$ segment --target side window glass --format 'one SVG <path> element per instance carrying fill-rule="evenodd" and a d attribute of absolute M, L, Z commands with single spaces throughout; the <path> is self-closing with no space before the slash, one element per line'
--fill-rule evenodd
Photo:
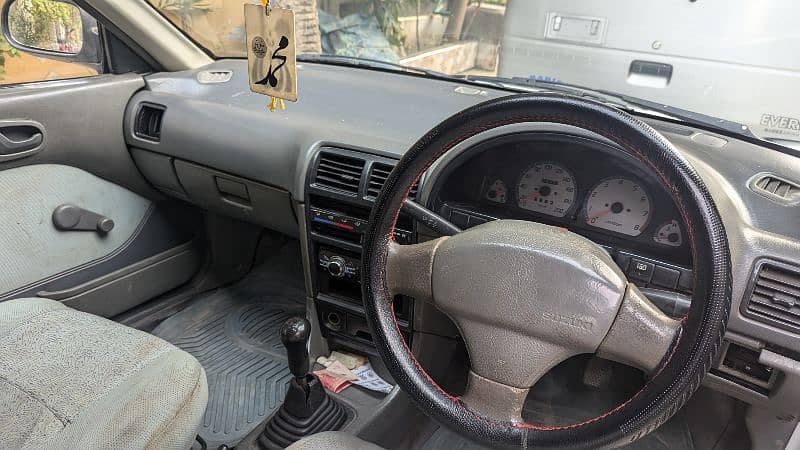
<path fill-rule="evenodd" d="M 102 70 L 100 41 L 97 22 L 73 3 L 57 0 L 0 0 L 0 9 L 3 13 L 0 29 L 0 85 L 91 76 L 97 75 Z"/>

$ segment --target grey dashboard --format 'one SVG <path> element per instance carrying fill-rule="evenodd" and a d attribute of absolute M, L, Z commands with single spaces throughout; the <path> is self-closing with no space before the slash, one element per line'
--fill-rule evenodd
<path fill-rule="evenodd" d="M 204 206 L 292 234 L 299 234 L 293 204 L 305 202 L 307 175 L 321 147 L 359 151 L 396 159 L 437 122 L 468 106 L 510 93 L 405 74 L 305 63 L 299 64 L 300 100 L 275 113 L 268 112 L 268 98 L 249 92 L 245 60 L 222 60 L 200 70 L 146 76 L 146 87 L 133 97 L 126 112 L 125 133 L 131 151 L 145 176 L 163 191 Z M 666 136 L 697 169 L 712 193 L 723 218 L 730 244 L 734 267 L 733 306 L 728 330 L 761 343 L 800 353 L 800 332 L 742 314 L 741 301 L 748 298 L 755 267 L 765 259 L 800 268 L 800 211 L 797 182 L 800 177 L 800 158 L 739 140 L 662 121 L 647 121 Z M 148 104 L 162 111 L 157 139 L 136 132 L 142 104 Z M 765 188 L 777 179 L 780 189 L 775 195 Z M 214 82 L 214 74 L 231 74 L 229 81 Z M 222 197 L 209 194 L 222 191 Z"/>

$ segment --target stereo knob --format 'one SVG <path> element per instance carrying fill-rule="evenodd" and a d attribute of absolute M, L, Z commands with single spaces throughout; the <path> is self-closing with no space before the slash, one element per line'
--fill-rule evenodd
<path fill-rule="evenodd" d="M 327 270 L 329 274 L 333 277 L 338 278 L 343 278 L 345 275 L 346 265 L 346 261 L 342 257 L 334 256 L 329 259 L 327 266 Z"/>

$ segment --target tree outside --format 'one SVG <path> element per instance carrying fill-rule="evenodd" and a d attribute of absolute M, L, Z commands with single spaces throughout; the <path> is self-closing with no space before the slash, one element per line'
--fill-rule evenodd
<path fill-rule="evenodd" d="M 82 46 L 82 23 L 79 9 L 71 4 L 49 0 L 16 0 L 10 9 L 9 18 L 9 30 L 14 39 L 30 47 L 67 53 L 78 53 Z"/>
<path fill-rule="evenodd" d="M 12 57 L 19 57 L 19 51 L 15 49 L 6 41 L 4 36 L 0 33 L 0 82 L 5 79 L 6 73 L 6 59 Z"/>

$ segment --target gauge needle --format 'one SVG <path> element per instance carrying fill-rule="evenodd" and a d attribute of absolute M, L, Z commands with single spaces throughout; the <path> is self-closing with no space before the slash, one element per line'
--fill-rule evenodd
<path fill-rule="evenodd" d="M 596 220 L 605 215 L 611 212 L 610 208 L 609 210 L 605 210 L 595 215 L 590 217 L 590 219 L 592 219 Z"/>

